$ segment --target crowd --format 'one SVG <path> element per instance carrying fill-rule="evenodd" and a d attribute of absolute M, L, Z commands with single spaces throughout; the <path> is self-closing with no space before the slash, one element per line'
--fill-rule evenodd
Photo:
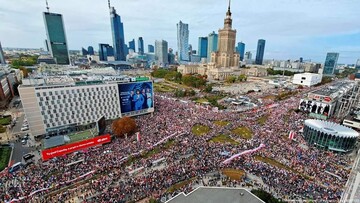
<path fill-rule="evenodd" d="M 266 105 L 260 107 L 255 111 L 248 111 L 240 114 L 233 112 L 216 112 L 202 107 L 190 101 L 179 101 L 166 94 L 155 94 L 155 113 L 135 118 L 142 138 L 138 143 L 134 137 L 123 139 L 114 139 L 111 143 L 44 162 L 32 165 L 13 174 L 7 173 L 3 174 L 0 180 L 0 200 L 7 202 L 11 201 L 28 202 L 70 202 L 75 197 L 85 202 L 122 202 L 135 201 L 150 197 L 166 199 L 174 195 L 174 191 L 168 190 L 172 185 L 185 180 L 199 181 L 206 174 L 226 168 L 240 169 L 261 178 L 267 188 L 278 196 L 287 199 L 338 200 L 349 174 L 348 170 L 343 167 L 350 163 L 346 156 L 320 151 L 314 147 L 309 147 L 300 135 L 295 136 L 296 141 L 289 140 L 287 136 L 290 130 L 299 131 L 306 116 L 292 110 L 297 108 L 300 95 L 278 102 L 276 106 L 270 107 Z M 228 157 L 222 153 L 228 151 L 230 155 L 249 149 L 255 148 L 261 144 L 266 144 L 264 148 L 254 154 L 245 155 L 225 165 L 221 163 Z M 246 140 L 234 134 L 232 130 L 240 126 L 248 126 L 253 133 L 252 139 Z M 190 131 L 195 124 L 210 126 L 210 132 L 202 136 L 196 136 Z M 228 135 L 240 144 L 210 142 L 210 139 L 220 134 Z M 260 160 L 256 157 L 266 157 L 279 163 L 284 167 L 278 167 Z M 213 123 L 218 120 L 230 122 L 228 126 L 220 126 Z M 151 163 L 164 157 L 166 162 L 156 166 Z M 129 173 L 141 167 L 145 168 L 138 174 Z M 258 119 L 267 115 L 266 123 L 259 123 Z M 191 183 L 181 188 L 187 191 L 191 190 Z M 157 145 L 158 141 L 168 137 L 164 143 Z M 156 151 L 156 153 L 144 156 L 150 151 Z M 44 189 L 36 193 L 33 192 Z"/>

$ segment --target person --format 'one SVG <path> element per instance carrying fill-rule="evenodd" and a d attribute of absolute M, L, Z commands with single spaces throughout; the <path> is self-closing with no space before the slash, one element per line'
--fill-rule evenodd
<path fill-rule="evenodd" d="M 144 98 L 142 94 L 140 94 L 140 90 L 136 90 L 136 93 L 133 98 L 133 102 L 135 103 L 135 110 L 141 110 L 143 106 L 144 102 Z"/>
<path fill-rule="evenodd" d="M 149 87 L 148 89 L 147 87 L 146 92 L 147 104 L 147 108 L 151 108 L 152 106 L 152 94 Z"/>
<path fill-rule="evenodd" d="M 144 99 L 143 106 L 142 104 L 142 109 L 144 109 L 148 108 L 147 104 L 146 100 L 147 102 L 147 95 L 145 91 L 145 88 L 143 88 L 141 92 L 142 95 Z"/>
<path fill-rule="evenodd" d="M 130 95 L 129 99 L 131 106 L 131 111 L 134 111 L 135 109 L 134 95 L 134 91 L 130 91 Z"/>

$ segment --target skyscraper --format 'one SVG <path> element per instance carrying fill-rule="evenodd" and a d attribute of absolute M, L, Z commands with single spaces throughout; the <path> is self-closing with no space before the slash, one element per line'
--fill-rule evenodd
<path fill-rule="evenodd" d="M 162 41 L 155 41 L 155 58 L 160 66 L 166 66 L 168 63 L 168 55 L 167 50 L 168 52 L 168 42 L 164 40 L 160 40 Z"/>
<path fill-rule="evenodd" d="M 87 49 L 86 49 L 82 47 L 82 55 L 84 56 L 88 55 L 88 53 Z"/>
<path fill-rule="evenodd" d="M 129 41 L 129 49 L 131 49 L 135 52 L 136 51 L 135 46 L 135 39 L 131 40 L 133 41 Z"/>
<path fill-rule="evenodd" d="M 115 8 L 110 6 L 110 2 L 109 4 L 110 14 L 111 25 L 113 42 L 114 54 L 114 56 L 115 60 L 120 61 L 125 61 L 126 59 L 126 55 L 125 53 L 127 52 L 125 44 L 124 33 L 124 29 L 122 21 L 121 23 L 121 18 L 116 12 Z"/>
<path fill-rule="evenodd" d="M 241 42 L 239 42 L 237 47 L 237 51 L 240 55 L 240 61 L 243 61 L 245 52 L 245 43 Z"/>
<path fill-rule="evenodd" d="M 94 48 L 92 46 L 88 46 L 88 54 L 90 55 L 94 55 Z"/>
<path fill-rule="evenodd" d="M 257 50 L 255 62 L 255 64 L 260 65 L 262 65 L 263 61 L 264 54 L 265 48 L 265 42 L 267 42 L 263 39 L 259 39 L 258 41 Z"/>
<path fill-rule="evenodd" d="M 114 50 L 112 46 L 108 45 L 107 48 L 107 56 L 114 56 Z"/>
<path fill-rule="evenodd" d="M 324 66 L 323 73 L 325 75 L 333 75 L 336 67 L 337 67 L 337 63 L 339 55 L 339 53 L 327 53 L 327 54 Z"/>
<path fill-rule="evenodd" d="M 188 24 L 182 23 L 182 21 L 180 21 L 177 25 L 177 37 L 178 51 L 180 59 L 180 61 L 189 61 L 188 49 L 189 45 L 189 33 Z"/>
<path fill-rule="evenodd" d="M 206 37 L 199 37 L 198 52 L 198 56 L 199 54 L 200 58 L 207 58 L 208 42 L 208 38 Z"/>
<path fill-rule="evenodd" d="M 142 37 L 139 37 L 138 40 L 138 53 L 141 55 L 145 54 L 144 53 L 144 42 Z"/>
<path fill-rule="evenodd" d="M 48 12 L 44 12 L 43 15 L 46 30 L 47 40 L 47 45 L 49 49 L 51 56 L 53 57 L 57 64 L 66 65 L 70 63 L 68 48 L 65 32 L 64 24 L 63 19 L 61 14 L 54 13 L 50 13 L 48 10 Z"/>
<path fill-rule="evenodd" d="M 355 65 L 355 68 L 358 72 L 360 69 L 360 59 L 358 59 Z M 1 44 L 0 46 L 1 48 Z"/>
<path fill-rule="evenodd" d="M 249 50 L 247 53 L 246 51 L 244 58 L 245 56 L 245 60 L 252 60 L 252 54 Z"/>
<path fill-rule="evenodd" d="M 0 43 L 0 64 L 6 64 L 5 58 L 1 44 L 1 41 Z"/>
<path fill-rule="evenodd" d="M 211 57 L 211 53 L 217 51 L 218 45 L 218 33 L 217 35 L 214 31 L 208 35 L 208 47 L 207 54 L 208 62 L 210 62 Z"/>
<path fill-rule="evenodd" d="M 99 60 L 102 61 L 107 61 L 107 55 L 108 57 L 107 50 L 109 46 L 109 44 L 99 44 Z"/>
<path fill-rule="evenodd" d="M 236 30 L 232 28 L 232 21 L 230 5 L 230 1 L 229 0 L 229 4 L 225 19 L 224 20 L 224 25 L 223 29 L 219 29 L 218 48 L 217 52 L 212 52 L 211 55 L 211 63 L 215 64 L 216 68 L 223 67 L 238 67 L 239 65 L 240 56 L 235 50 L 236 34 Z"/>
<path fill-rule="evenodd" d="M 154 46 L 152 45 L 148 45 L 148 53 L 154 53 Z"/>
<path fill-rule="evenodd" d="M 168 60 L 169 64 L 175 64 L 175 55 L 173 53 L 173 49 L 171 48 L 169 48 L 168 55 Z"/>

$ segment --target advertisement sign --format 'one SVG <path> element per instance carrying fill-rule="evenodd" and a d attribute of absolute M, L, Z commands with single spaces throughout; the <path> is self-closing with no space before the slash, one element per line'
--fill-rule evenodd
<path fill-rule="evenodd" d="M 322 115 L 321 118 L 327 117 L 325 118 L 327 118 L 332 115 L 330 115 L 332 109 L 332 105 L 330 105 L 326 103 L 319 102 L 308 100 L 301 99 L 299 107 L 299 111 L 300 110 L 304 112 L 312 113 L 312 115 L 316 114 L 317 115 Z"/>
<path fill-rule="evenodd" d="M 149 82 L 142 82 L 126 83 L 122 84 L 122 83 L 118 84 L 119 93 L 120 97 L 120 101 L 121 113 L 137 112 L 141 112 L 143 110 L 149 109 L 153 109 L 154 105 L 153 94 L 153 86 L 152 82 L 147 81 Z"/>
<path fill-rule="evenodd" d="M 44 150 L 42 150 L 42 160 L 45 161 L 52 158 L 61 156 L 77 151 L 85 149 L 91 147 L 111 142 L 111 138 L 109 134 L 106 135 L 100 136 L 99 136 L 89 139 L 69 144 L 57 147 Z"/>

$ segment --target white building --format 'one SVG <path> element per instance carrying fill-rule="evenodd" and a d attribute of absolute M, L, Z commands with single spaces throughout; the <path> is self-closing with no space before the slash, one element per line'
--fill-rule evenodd
<path fill-rule="evenodd" d="M 315 85 L 321 83 L 322 77 L 323 76 L 319 74 L 309 73 L 302 73 L 300 74 L 294 74 L 293 80 L 292 83 L 294 84 L 306 86 L 310 87 Z"/>
<path fill-rule="evenodd" d="M 87 125 L 95 122 L 104 115 L 107 120 L 114 119 L 124 116 L 130 116 L 153 112 L 154 110 L 152 103 L 150 108 L 133 111 L 127 111 L 121 109 L 123 104 L 131 100 L 129 97 L 130 91 L 127 90 L 127 85 L 135 85 L 134 83 L 114 81 L 101 81 L 97 80 L 91 81 L 78 81 L 68 76 L 59 76 L 55 77 L 48 77 L 31 82 L 24 80 L 24 84 L 18 87 L 25 114 L 29 123 L 30 130 L 33 135 L 40 135 L 55 131 L 59 129 L 65 129 L 70 126 Z M 153 93 L 151 89 L 150 97 L 153 101 Z M 147 81 L 152 88 L 151 82 Z"/>

